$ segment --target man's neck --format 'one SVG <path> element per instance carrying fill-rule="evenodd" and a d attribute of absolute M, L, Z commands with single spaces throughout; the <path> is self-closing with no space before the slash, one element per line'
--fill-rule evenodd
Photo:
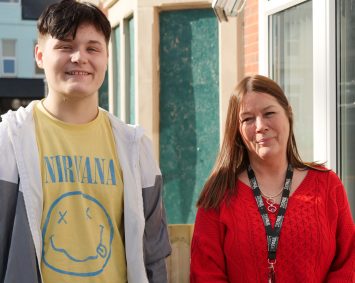
<path fill-rule="evenodd" d="M 50 94 L 44 99 L 43 104 L 44 108 L 53 116 L 58 119 L 64 122 L 72 124 L 83 124 L 88 123 L 96 118 L 98 114 L 98 100 L 97 95 L 89 96 L 91 97 L 81 98 L 59 97 Z"/>

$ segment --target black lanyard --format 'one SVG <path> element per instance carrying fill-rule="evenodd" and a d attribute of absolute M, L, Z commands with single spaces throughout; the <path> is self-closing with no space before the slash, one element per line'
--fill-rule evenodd
<path fill-rule="evenodd" d="M 282 194 L 280 206 L 274 228 L 273 229 L 262 198 L 260 189 L 257 182 L 255 175 L 250 165 L 248 166 L 247 171 L 249 179 L 250 184 L 253 191 L 256 202 L 264 224 L 266 232 L 268 248 L 268 261 L 270 270 L 269 277 L 269 282 L 275 282 L 274 264 L 276 263 L 276 253 L 280 232 L 287 206 L 293 174 L 293 168 L 290 163 L 287 168 L 284 186 Z"/>

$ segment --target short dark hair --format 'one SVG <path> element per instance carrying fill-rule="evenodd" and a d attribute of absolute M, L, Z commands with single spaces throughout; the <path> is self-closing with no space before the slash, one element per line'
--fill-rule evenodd
<path fill-rule="evenodd" d="M 47 7 L 42 13 L 37 22 L 37 28 L 39 33 L 39 37 L 49 35 L 55 38 L 62 40 L 69 37 L 75 38 L 77 30 L 80 25 L 85 23 L 93 25 L 98 31 L 103 33 L 106 43 L 108 43 L 110 39 L 111 29 L 110 23 L 104 13 L 99 8 L 92 4 L 87 2 L 78 2 L 74 0 L 63 0 L 58 3 L 53 4 Z"/>

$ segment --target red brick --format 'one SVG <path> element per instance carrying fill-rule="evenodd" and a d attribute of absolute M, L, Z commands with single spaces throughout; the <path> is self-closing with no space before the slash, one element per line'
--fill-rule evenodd
<path fill-rule="evenodd" d="M 254 74 L 258 72 L 258 4 L 258 0 L 247 0 L 246 5 L 244 11 L 244 20 L 243 18 L 244 23 L 243 32 L 244 36 L 243 41 L 244 41 L 243 45 L 244 49 L 244 74 L 246 75 L 250 74 Z"/>
<path fill-rule="evenodd" d="M 246 55 L 247 54 L 256 53 L 258 54 L 258 42 L 255 42 L 244 46 L 245 50 Z"/>
<path fill-rule="evenodd" d="M 258 33 L 254 33 L 252 34 L 244 34 L 244 46 L 249 45 L 253 43 L 258 42 Z"/>
<path fill-rule="evenodd" d="M 245 76 L 248 75 L 257 74 L 258 72 L 258 64 L 252 64 L 245 66 L 244 74 Z"/>
<path fill-rule="evenodd" d="M 258 23 L 250 23 L 252 24 L 245 25 L 244 28 L 244 34 L 249 35 L 247 34 L 254 33 L 258 33 Z"/>

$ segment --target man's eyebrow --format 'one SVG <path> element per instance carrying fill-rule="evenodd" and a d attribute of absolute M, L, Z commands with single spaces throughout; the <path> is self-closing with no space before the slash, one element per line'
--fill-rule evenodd
<path fill-rule="evenodd" d="M 93 44 L 102 45 L 102 43 L 100 41 L 96 40 L 90 40 L 89 39 L 88 44 Z M 66 38 L 62 39 L 57 39 L 62 42 L 67 42 L 69 43 L 74 41 L 73 39 L 69 38 Z"/>
<path fill-rule="evenodd" d="M 101 45 L 103 44 L 99 41 L 95 40 L 89 40 L 89 42 L 87 43 L 92 44 L 96 44 Z"/>
<path fill-rule="evenodd" d="M 68 38 L 61 38 L 63 39 L 56 38 L 60 41 L 65 42 L 72 42 L 73 40 L 74 39 Z"/>

